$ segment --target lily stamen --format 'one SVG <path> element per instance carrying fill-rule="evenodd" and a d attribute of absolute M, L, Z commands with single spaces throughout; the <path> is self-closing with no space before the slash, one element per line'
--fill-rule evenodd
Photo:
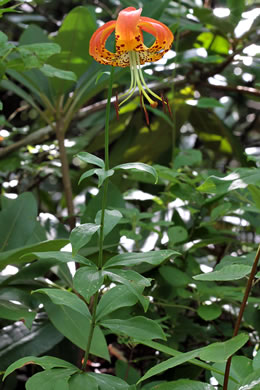
<path fill-rule="evenodd" d="M 133 7 L 128 7 L 120 12 L 116 21 L 107 22 L 96 31 L 91 38 L 89 52 L 94 59 L 102 64 L 123 67 L 130 66 L 131 77 L 131 81 L 129 89 L 119 97 L 126 97 L 119 104 L 117 109 L 129 100 L 133 95 L 137 86 L 143 101 L 144 97 L 154 109 L 158 104 L 151 96 L 167 105 L 166 101 L 161 99 L 158 95 L 151 90 L 146 83 L 140 66 L 148 62 L 157 61 L 163 57 L 165 53 L 169 51 L 173 41 L 173 35 L 167 26 L 157 20 L 141 16 L 142 8 L 137 10 Z M 108 38 L 115 29 L 116 48 L 116 52 L 112 53 L 106 49 L 105 45 Z M 143 35 L 143 31 L 153 35 L 156 41 L 149 47 L 144 44 Z"/>

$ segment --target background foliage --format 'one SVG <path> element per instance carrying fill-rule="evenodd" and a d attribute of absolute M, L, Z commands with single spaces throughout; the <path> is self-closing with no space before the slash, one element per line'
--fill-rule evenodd
<path fill-rule="evenodd" d="M 25 381 L 33 374 L 29 390 L 43 383 L 60 383 L 61 389 L 79 389 L 86 382 L 94 389 L 123 388 L 121 382 L 97 382 L 96 373 L 112 374 L 133 386 L 144 375 L 137 389 L 213 389 L 217 382 L 222 389 L 225 361 L 229 355 L 239 350 L 232 362 L 229 389 L 238 389 L 259 379 L 259 306 L 258 273 L 244 315 L 240 334 L 233 344 L 213 344 L 217 342 L 229 343 L 259 242 L 260 210 L 260 183 L 259 82 L 259 3 L 248 0 L 199 0 L 87 1 L 68 0 L 61 2 L 38 0 L 19 2 L 1 0 L 0 58 L 1 97 L 0 134 L 0 169 L 1 201 L 0 224 L 0 371 L 4 372 L 10 364 L 25 356 L 36 356 L 33 361 L 49 371 L 41 371 L 35 366 L 25 366 L 10 375 L 0 386 L 4 390 L 23 389 Z M 82 283 L 94 274 L 98 256 L 96 213 L 101 209 L 101 178 L 91 174 L 102 166 L 104 155 L 104 120 L 110 70 L 92 60 L 88 53 L 88 42 L 97 25 L 115 18 L 121 8 L 130 6 L 143 7 L 143 15 L 158 19 L 170 27 L 175 36 L 173 48 L 161 61 L 144 66 L 145 77 L 155 91 L 168 97 L 173 120 L 161 108 L 149 108 L 150 123 L 148 127 L 136 96 L 120 110 L 119 121 L 112 108 L 110 126 L 110 166 L 138 161 L 153 166 L 158 175 L 157 184 L 149 171 L 119 170 L 110 178 L 107 209 L 118 211 L 108 217 L 114 229 L 107 228 L 104 244 L 107 273 L 115 273 L 111 280 L 99 278 L 91 291 L 81 290 Z M 101 298 L 97 314 L 106 318 L 95 331 L 86 375 L 70 377 L 80 365 L 87 340 L 87 327 L 90 320 L 88 307 L 73 292 L 77 291 L 91 305 L 91 296 L 100 288 Z M 129 85 L 129 70 L 117 68 L 114 77 L 113 92 L 123 92 Z M 120 265 L 125 266 L 123 253 L 140 253 L 127 269 L 115 270 L 112 258 L 121 252 Z M 92 224 L 91 234 L 82 236 L 77 229 L 70 235 L 75 223 Z M 146 258 L 142 252 L 166 250 L 160 262 L 150 254 Z M 125 288 L 127 276 L 139 286 L 136 291 Z M 66 360 L 67 364 L 41 358 L 44 354 Z M 93 154 L 101 160 L 89 160 L 84 151 Z M 81 265 L 73 281 L 75 270 L 72 260 Z M 73 260 L 68 245 L 70 241 L 74 256 Z M 124 319 L 130 320 L 124 331 Z M 78 183 L 83 172 L 86 178 Z M 145 339 L 150 330 L 153 337 Z"/>

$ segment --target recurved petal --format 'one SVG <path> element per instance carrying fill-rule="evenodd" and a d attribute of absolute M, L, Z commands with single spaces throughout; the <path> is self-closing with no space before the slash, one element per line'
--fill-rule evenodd
<path fill-rule="evenodd" d="M 152 46 L 148 49 L 150 53 L 153 52 L 158 52 L 162 50 L 167 51 L 169 50 L 172 44 L 174 38 L 172 33 L 168 27 L 164 24 L 156 20 L 146 17 L 141 17 L 140 19 L 139 26 L 142 30 L 147 32 L 153 35 L 156 39 Z"/>
<path fill-rule="evenodd" d="M 142 8 L 137 10 L 133 7 L 128 7 L 120 12 L 117 19 L 116 24 L 115 33 L 117 50 L 124 52 L 134 50 L 138 43 L 138 42 L 142 42 L 142 35 L 140 30 L 138 26 L 142 9 Z"/>
<path fill-rule="evenodd" d="M 95 60 L 104 64 L 112 64 L 111 61 L 115 54 L 109 51 L 105 48 L 105 46 L 106 42 L 110 34 L 115 30 L 116 22 L 117 21 L 111 21 L 106 23 L 95 31 L 91 38 L 89 48 L 89 53 Z"/>

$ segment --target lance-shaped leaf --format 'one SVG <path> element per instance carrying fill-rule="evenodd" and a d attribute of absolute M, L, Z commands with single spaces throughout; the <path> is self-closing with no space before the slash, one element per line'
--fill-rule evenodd
<path fill-rule="evenodd" d="M 112 312 L 122 307 L 132 306 L 136 304 L 138 300 L 135 294 L 128 289 L 125 288 L 125 286 L 116 286 L 105 293 L 101 298 L 98 304 L 97 309 L 96 315 L 97 321 L 106 316 Z"/>
<path fill-rule="evenodd" d="M 138 162 L 135 162 L 131 163 L 127 163 L 118 165 L 112 168 L 115 170 L 123 169 L 124 170 L 129 170 L 142 171 L 151 174 L 154 178 L 156 183 L 158 180 L 158 175 L 155 169 L 151 166 L 143 163 Z"/>
<path fill-rule="evenodd" d="M 46 288 L 44 289 L 39 289 L 32 292 L 34 293 L 38 293 L 47 295 L 54 304 L 67 306 L 80 313 L 84 314 L 87 318 L 91 319 L 91 316 L 88 309 L 87 305 L 75 294 L 65 290 L 62 290 L 54 288 Z"/>
<path fill-rule="evenodd" d="M 135 339 L 135 338 L 140 339 L 147 340 L 158 339 L 156 338 L 162 339 L 166 339 L 165 335 L 161 327 L 154 321 L 145 317 L 137 316 L 126 320 L 116 319 L 101 320 L 100 325 L 109 329 L 117 334 L 123 334 Z"/>
<path fill-rule="evenodd" d="M 222 281 L 237 280 L 242 278 L 249 274 L 251 271 L 251 266 L 247 265 L 239 264 L 233 264 L 231 265 L 225 266 L 219 270 L 194 276 L 193 278 L 196 280 L 209 281 Z"/>
<path fill-rule="evenodd" d="M 35 259 L 36 258 L 40 260 L 44 260 L 45 261 L 50 259 L 55 261 L 58 263 L 62 263 L 75 262 L 93 267 L 94 263 L 88 259 L 78 254 L 77 254 L 73 256 L 71 252 L 63 251 L 50 251 L 46 252 L 33 252 L 26 255 L 22 256 L 23 261 L 31 261 Z"/>
<path fill-rule="evenodd" d="M 102 285 L 104 280 L 104 273 L 96 268 L 85 267 L 81 267 L 83 268 L 78 269 L 74 277 L 74 286 L 77 291 L 89 302 L 91 296 L 95 294 L 99 289 Z"/>
<path fill-rule="evenodd" d="M 147 311 L 149 304 L 149 299 L 143 296 L 142 292 L 145 286 L 149 286 L 151 282 L 147 279 L 138 274 L 137 272 L 129 270 L 125 270 L 109 269 L 109 271 L 103 271 L 105 275 L 107 275 L 109 279 L 115 282 L 120 283 L 126 286 L 126 288 L 132 292 L 138 299 L 142 305 L 144 309 L 145 313 Z"/>
<path fill-rule="evenodd" d="M 87 223 L 78 226 L 72 230 L 70 237 L 70 239 L 72 246 L 72 254 L 75 255 L 79 250 L 81 248 L 87 244 L 91 239 L 94 234 L 99 230 L 100 226 L 100 225 L 95 224 L 91 223 Z"/>
<path fill-rule="evenodd" d="M 104 237 L 107 236 L 123 217 L 119 210 L 105 210 L 104 221 Z M 100 224 L 101 222 L 101 214 L 102 214 L 101 210 L 99 210 L 96 216 L 95 221 L 96 224 Z"/>
<path fill-rule="evenodd" d="M 3 380 L 9 375 L 17 369 L 24 367 L 25 365 L 32 364 L 40 365 L 43 369 L 48 370 L 52 368 L 58 368 L 56 367 L 63 368 L 74 369 L 78 370 L 78 368 L 72 364 L 68 362 L 58 358 L 50 356 L 38 357 L 32 356 L 28 356 L 20 359 L 10 365 L 5 372 L 3 379 Z"/>
<path fill-rule="evenodd" d="M 47 77 L 54 77 L 59 78 L 65 80 L 77 81 L 77 77 L 74 72 L 62 70 L 63 69 L 59 69 L 48 64 L 44 64 L 40 69 Z"/>
<path fill-rule="evenodd" d="M 237 351 L 247 342 L 249 338 L 248 334 L 242 333 L 237 336 L 232 338 L 231 339 L 224 342 L 220 342 L 214 343 L 205 347 L 201 349 L 199 355 L 200 359 L 207 361 L 217 362 L 221 362 L 225 361 L 232 355 Z"/>
<path fill-rule="evenodd" d="M 78 158 L 86 163 L 92 164 L 97 166 L 101 168 L 105 168 L 105 164 L 103 160 L 100 158 L 94 155 L 87 152 L 81 152 L 77 154 L 77 156 Z"/>
<path fill-rule="evenodd" d="M 139 265 L 143 262 L 154 265 L 158 265 L 160 264 L 169 257 L 174 255 L 176 256 L 181 254 L 173 250 L 162 250 L 158 251 L 154 251 L 141 253 L 125 253 L 117 255 L 108 260 L 103 268 L 106 269 L 117 266 L 126 266 L 130 267 L 134 266 Z"/>
<path fill-rule="evenodd" d="M 33 390 L 37 389 L 46 390 L 69 390 L 69 386 L 68 382 L 71 376 L 79 370 L 77 368 L 73 369 L 56 368 L 49 370 L 43 371 L 35 374 L 31 377 L 29 379 L 26 383 L 26 390 Z"/>

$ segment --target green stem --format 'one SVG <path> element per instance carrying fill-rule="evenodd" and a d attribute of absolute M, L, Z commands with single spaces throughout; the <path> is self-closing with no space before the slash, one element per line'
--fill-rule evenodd
<path fill-rule="evenodd" d="M 82 365 L 82 370 L 85 372 L 88 359 L 90 349 L 93 336 L 96 323 L 96 312 L 98 300 L 99 292 L 97 291 L 94 296 L 94 300 L 92 314 L 92 318 L 89 335 L 83 362 Z"/>
<path fill-rule="evenodd" d="M 257 269 L 258 264 L 260 259 L 260 245 L 259 245 L 249 277 L 244 295 L 240 308 L 239 314 L 236 322 L 233 334 L 233 337 L 237 336 L 242 320 L 242 319 L 244 312 L 252 286 L 253 282 Z M 231 365 L 232 355 L 228 358 L 226 365 L 224 379 L 223 390 L 227 390 L 228 388 L 228 384 Z"/>
<path fill-rule="evenodd" d="M 106 110 L 105 127 L 105 171 L 109 170 L 109 129 L 110 109 L 112 93 L 113 80 L 114 70 L 113 66 L 111 69 L 109 86 L 108 90 L 108 94 Z M 103 265 L 103 253 L 104 231 L 104 227 L 105 209 L 107 201 L 108 183 L 108 178 L 106 178 L 103 185 L 103 193 L 101 215 L 99 243 L 98 269 L 101 270 Z M 82 366 L 83 372 L 86 368 L 87 362 L 90 351 L 91 344 L 96 324 L 96 313 L 99 295 L 99 291 L 97 291 L 94 296 L 94 299 L 92 311 L 92 318 L 90 327 L 90 331 L 89 335 L 86 349 Z"/>

